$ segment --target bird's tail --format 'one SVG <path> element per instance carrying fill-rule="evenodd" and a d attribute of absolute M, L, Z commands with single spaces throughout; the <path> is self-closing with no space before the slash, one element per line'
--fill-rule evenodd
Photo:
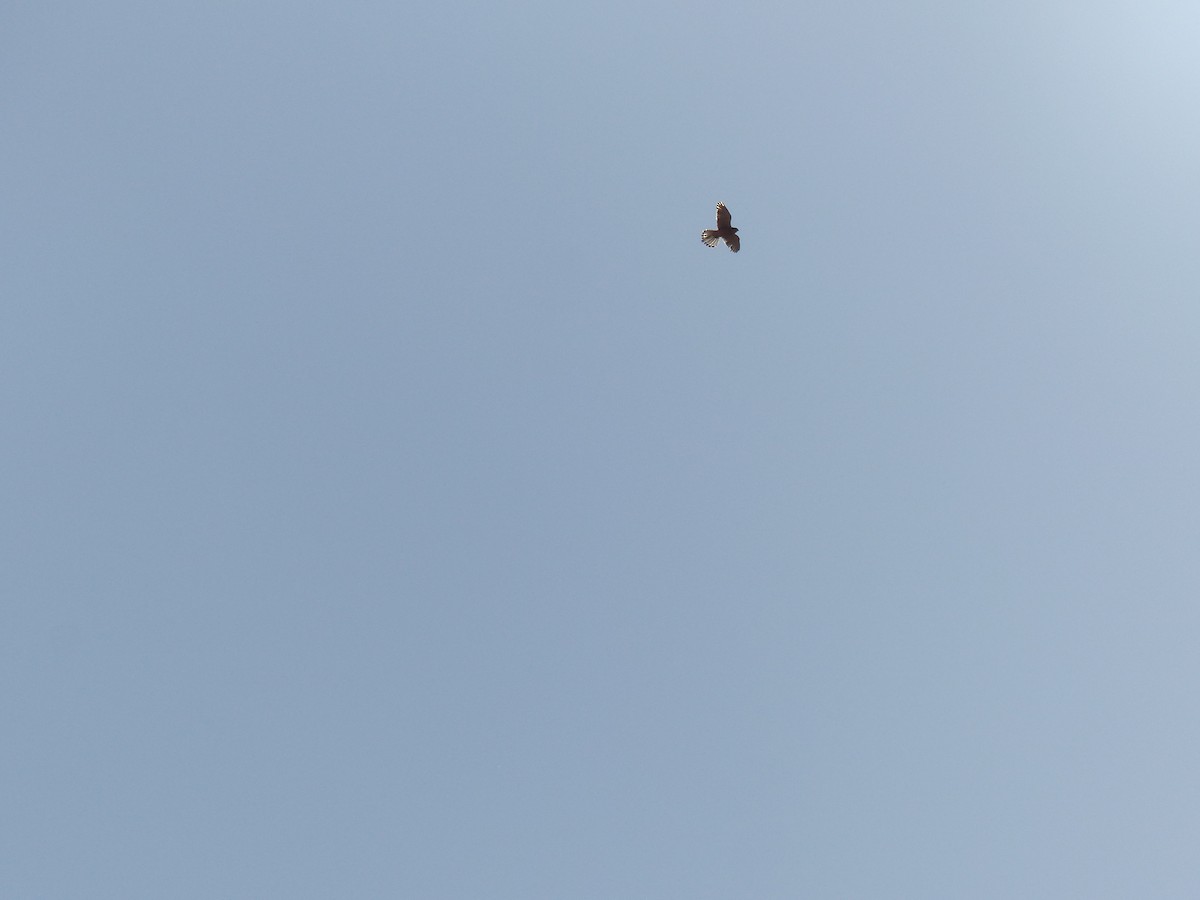
<path fill-rule="evenodd" d="M 702 242 L 710 247 L 714 247 L 717 245 L 719 238 L 719 232 L 715 230 L 709 229 L 701 232 Z"/>

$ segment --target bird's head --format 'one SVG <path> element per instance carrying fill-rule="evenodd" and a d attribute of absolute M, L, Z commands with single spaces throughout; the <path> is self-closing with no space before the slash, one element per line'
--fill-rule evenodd
<path fill-rule="evenodd" d="M 731 226 L 729 230 L 733 233 L 737 234 L 736 233 L 740 230 L 736 227 Z"/>

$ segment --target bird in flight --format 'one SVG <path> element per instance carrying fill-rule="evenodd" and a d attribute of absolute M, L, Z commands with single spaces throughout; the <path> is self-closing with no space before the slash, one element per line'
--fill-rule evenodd
<path fill-rule="evenodd" d="M 730 251 L 737 253 L 740 249 L 740 239 L 737 234 L 739 229 L 731 226 L 731 213 L 723 203 L 718 203 L 716 207 L 716 217 L 717 229 L 705 229 L 701 235 L 703 243 L 710 247 L 716 247 L 720 238 L 724 239 Z"/>

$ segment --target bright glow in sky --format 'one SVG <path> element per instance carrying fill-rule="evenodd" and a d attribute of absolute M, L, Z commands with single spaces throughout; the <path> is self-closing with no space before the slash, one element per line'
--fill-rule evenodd
<path fill-rule="evenodd" d="M 116 3 L 13 4 L 2 28 L 0 452 L 2 897 L 592 899 L 1200 897 L 1197 680 L 1200 675 L 1200 353 L 1199 16 L 1191 3 L 696 3 Z M 743 237 L 739 255 L 700 244 L 720 200 Z"/>

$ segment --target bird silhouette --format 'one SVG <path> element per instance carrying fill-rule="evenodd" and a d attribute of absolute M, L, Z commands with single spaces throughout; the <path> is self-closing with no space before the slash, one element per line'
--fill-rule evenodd
<path fill-rule="evenodd" d="M 724 240 L 730 250 L 735 253 L 740 250 L 740 239 L 737 233 L 739 229 L 731 226 L 731 213 L 723 203 L 718 203 L 716 207 L 716 217 L 717 229 L 705 229 L 701 235 L 703 243 L 710 247 L 716 247 L 720 239 Z"/>

